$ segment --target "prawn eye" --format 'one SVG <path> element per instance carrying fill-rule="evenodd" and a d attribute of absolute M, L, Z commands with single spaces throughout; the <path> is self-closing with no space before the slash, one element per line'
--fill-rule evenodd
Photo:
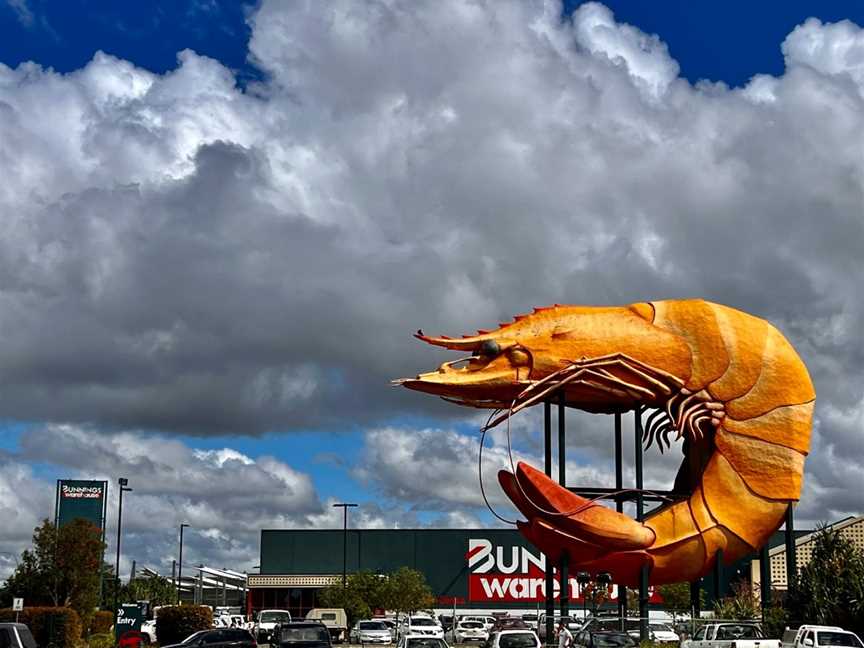
<path fill-rule="evenodd" d="M 478 349 L 479 354 L 486 357 L 492 357 L 497 356 L 500 352 L 500 348 L 498 344 L 495 340 L 484 340 L 481 344 Z"/>

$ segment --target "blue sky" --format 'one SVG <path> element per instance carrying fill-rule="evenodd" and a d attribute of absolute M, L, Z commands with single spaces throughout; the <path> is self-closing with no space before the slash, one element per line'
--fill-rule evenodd
<path fill-rule="evenodd" d="M 605 33 L 557 34 L 580 43 L 551 53 L 525 35 L 512 15 L 538 20 L 531 3 L 493 19 L 440 28 L 433 12 L 396 15 L 392 30 L 371 5 L 357 2 L 356 33 L 373 33 L 374 48 L 351 40 L 351 28 L 334 37 L 315 5 L 216 1 L 0 0 L 0 62 L 13 69 L 30 60 L 67 77 L 19 69 L 0 77 L 0 106 L 12 106 L 0 152 L 10 177 L 0 216 L 10 219 L 9 251 L 0 248 L 0 269 L 17 268 L 22 276 L 0 287 L 9 300 L 7 328 L 23 339 L 9 345 L 6 400 L 0 402 L 0 459 L 46 480 L 95 468 L 84 456 L 66 459 L 38 446 L 55 442 L 70 458 L 81 441 L 75 426 L 99 431 L 116 451 L 103 470 L 151 470 L 146 455 L 179 440 L 177 463 L 154 468 L 160 476 L 191 461 L 206 477 L 228 449 L 254 460 L 275 456 L 279 464 L 239 478 L 287 484 L 325 506 L 333 499 L 366 502 L 370 524 L 485 521 L 490 517 L 456 486 L 472 480 L 477 421 L 386 386 L 387 379 L 433 366 L 443 357 L 409 337 L 420 325 L 456 335 L 553 301 L 620 303 L 656 296 L 705 296 L 751 309 L 785 325 L 818 375 L 823 421 L 847 432 L 821 456 L 842 456 L 854 443 L 864 395 L 832 380 L 837 364 L 849 363 L 849 333 L 863 317 L 843 287 L 859 263 L 855 153 L 844 149 L 856 127 L 854 85 L 863 78 L 858 27 L 826 25 L 846 19 L 864 26 L 864 3 L 849 1 L 759 3 L 609 0 L 612 17 L 573 1 L 563 7 L 581 26 L 601 24 Z M 417 481 L 461 493 L 432 501 L 380 452 L 400 444 L 401 435 L 422 440 L 399 447 L 412 468 L 434 455 L 460 459 L 460 477 L 418 472 Z M 605 476 L 609 440 L 597 424 L 570 451 L 586 480 Z M 261 511 L 266 523 L 326 524 L 289 496 Z M 199 546 L 215 559 L 247 561 L 248 546 Z M 152 442 L 131 463 L 121 461 L 128 431 Z M 163 514 L 156 491 L 138 515 Z M 827 484 L 833 471 L 817 456 L 814 464 Z M 700 87 L 704 78 L 744 90 Z M 806 229 L 816 212 L 825 223 L 814 233 Z M 225 526 L 251 503 L 224 512 Z M 709 247 L 730 230 L 742 238 Z M 664 48 L 623 27 L 658 36 Z M 675 85 L 675 62 L 689 86 Z M 837 511 L 853 510 L 861 501 L 843 501 Z M 493 54 L 512 63 L 502 74 Z M 835 48 L 807 49 L 820 38 Z M 661 457 L 657 469 L 675 468 Z"/>
<path fill-rule="evenodd" d="M 66 72 L 82 67 L 99 49 L 158 73 L 175 68 L 177 51 L 187 48 L 216 59 L 237 72 L 241 83 L 261 76 L 247 58 L 250 30 L 245 18 L 256 4 L 219 0 L 155 1 L 143 3 L 118 3 L 107 0 L 5 2 L 0 13 L 0 61 L 11 66 L 30 60 Z M 613 10 L 618 20 L 659 35 L 681 67 L 681 74 L 693 83 L 704 78 L 737 86 L 744 84 L 756 73 L 779 74 L 784 69 L 779 43 L 796 26 L 812 15 L 827 23 L 845 19 L 864 24 L 864 5 L 854 0 L 791 0 L 783 2 L 757 3 L 739 0 L 717 3 L 689 2 L 685 0 L 663 0 L 656 2 L 613 0 L 604 3 Z M 565 0 L 564 11 L 569 13 L 582 2 Z"/>

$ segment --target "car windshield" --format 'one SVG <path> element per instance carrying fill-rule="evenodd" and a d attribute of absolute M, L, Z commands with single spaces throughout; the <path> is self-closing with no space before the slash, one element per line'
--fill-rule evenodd
<path fill-rule="evenodd" d="M 259 619 L 259 623 L 287 623 L 291 622 L 291 618 L 290 613 L 281 611 L 270 611 L 268 612 L 261 612 Z"/>
<path fill-rule="evenodd" d="M 382 622 L 374 621 L 365 621 L 358 624 L 360 630 L 380 630 L 387 631 L 388 629 L 386 625 Z"/>
<path fill-rule="evenodd" d="M 418 617 L 412 617 L 410 621 L 410 626 L 435 626 L 437 625 L 432 618 Z"/>
<path fill-rule="evenodd" d="M 538 645 L 538 641 L 533 633 L 529 632 L 525 632 L 523 633 L 509 633 L 501 634 L 499 638 L 499 644 L 500 648 L 534 648 Z"/>
<path fill-rule="evenodd" d="M 466 621 L 460 623 L 458 627 L 472 629 L 477 629 L 485 627 L 481 622 L 475 621 Z"/>
<path fill-rule="evenodd" d="M 411 638 L 407 640 L 407 648 L 448 648 L 447 644 L 443 640 L 434 638 Z"/>
<path fill-rule="evenodd" d="M 762 639 L 761 633 L 757 627 L 752 625 L 736 625 L 731 624 L 718 626 L 715 639 L 722 640 L 753 639 Z"/>
<path fill-rule="evenodd" d="M 197 642 L 200 639 L 209 631 L 199 631 L 189 636 L 180 643 L 185 644 L 189 644 Z"/>
<path fill-rule="evenodd" d="M 629 635 L 625 633 L 599 633 L 593 635 L 593 645 L 599 648 L 611 648 L 637 646 L 636 641 Z"/>
<path fill-rule="evenodd" d="M 839 646 L 861 648 L 862 644 L 856 635 L 852 633 L 831 631 L 821 631 L 817 633 L 817 642 L 819 646 Z"/>
<path fill-rule="evenodd" d="M 304 627 L 283 627 L 281 633 L 281 643 L 306 642 L 316 642 L 329 643 L 329 631 L 323 626 L 308 626 Z"/>
<path fill-rule="evenodd" d="M 665 624 L 659 623 L 650 623 L 649 626 L 651 630 L 669 632 L 673 632 L 672 628 Z"/>

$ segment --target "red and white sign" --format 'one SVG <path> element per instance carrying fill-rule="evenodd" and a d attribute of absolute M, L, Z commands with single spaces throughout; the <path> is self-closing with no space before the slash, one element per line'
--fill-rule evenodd
<path fill-rule="evenodd" d="M 545 555 L 520 546 L 496 546 L 486 538 L 471 538 L 466 556 L 469 570 L 468 596 L 469 602 L 495 603 L 513 602 L 526 603 L 546 601 Z M 568 580 L 568 599 L 573 602 L 582 602 L 582 587 L 572 575 Z M 555 600 L 560 597 L 561 586 L 559 572 L 555 569 L 553 579 L 553 592 Z M 610 585 L 608 592 L 608 600 L 615 601 L 618 595 L 617 585 Z M 651 601 L 659 600 L 651 589 Z"/>
<path fill-rule="evenodd" d="M 78 486 L 66 484 L 62 484 L 60 496 L 66 499 L 98 499 L 102 497 L 102 486 Z"/>

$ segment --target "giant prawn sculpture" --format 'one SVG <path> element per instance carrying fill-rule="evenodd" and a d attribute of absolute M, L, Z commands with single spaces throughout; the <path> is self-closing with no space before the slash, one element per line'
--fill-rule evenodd
<path fill-rule="evenodd" d="M 470 353 L 469 357 L 445 363 L 436 371 L 395 382 L 408 388 L 437 395 L 463 405 L 503 410 L 487 427 L 499 424 L 514 413 L 564 390 L 565 405 L 597 414 L 652 409 L 645 423 L 645 442 L 669 445 L 669 433 L 683 439 L 684 458 L 673 488 L 685 498 L 660 507 L 641 522 L 574 494 L 527 464 L 499 473 L 500 484 L 527 521 L 517 523 L 523 534 L 555 561 L 566 551 L 571 564 L 584 572 L 610 571 L 616 583 L 637 586 L 641 567 L 648 565 L 651 585 L 694 580 L 709 572 L 720 550 L 727 565 L 763 546 L 781 524 L 788 506 L 799 499 L 805 458 L 808 452 L 815 392 L 805 366 L 788 341 L 769 322 L 728 307 L 700 300 L 641 302 L 623 307 L 553 306 L 536 310 L 496 329 L 461 338 L 429 337 L 418 331 L 417 338 L 434 345 Z"/>

